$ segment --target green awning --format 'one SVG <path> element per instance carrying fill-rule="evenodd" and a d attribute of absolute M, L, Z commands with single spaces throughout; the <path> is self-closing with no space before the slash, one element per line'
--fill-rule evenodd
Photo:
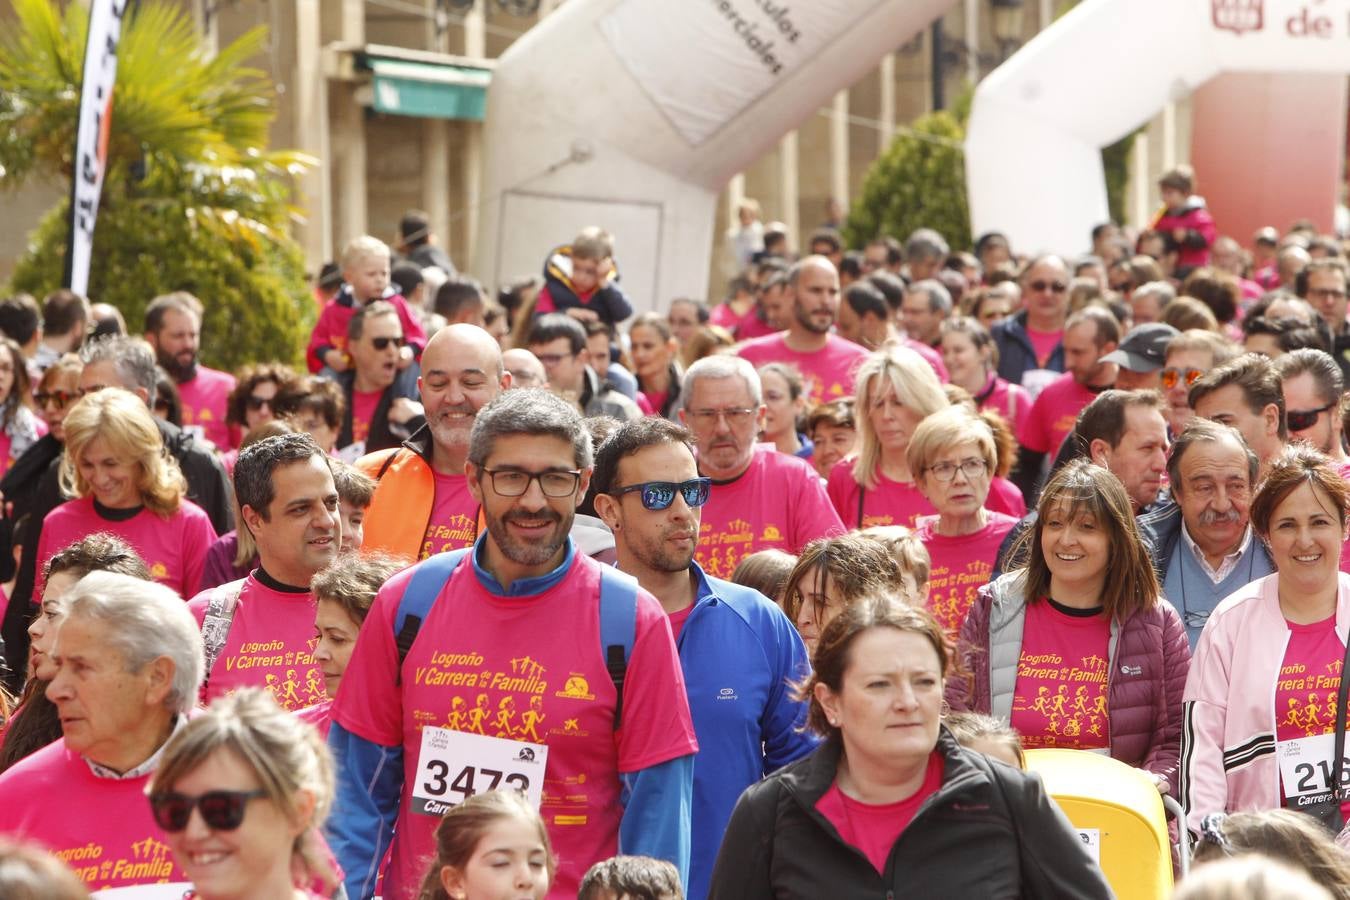
<path fill-rule="evenodd" d="M 491 78 L 491 71 L 451 65 L 442 65 L 369 57 L 367 63 L 373 75 L 373 108 L 381 113 L 417 117 L 483 121 L 485 117 L 487 88 Z"/>

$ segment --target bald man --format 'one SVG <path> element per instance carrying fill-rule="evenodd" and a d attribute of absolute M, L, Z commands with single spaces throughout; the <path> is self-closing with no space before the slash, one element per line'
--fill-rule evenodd
<path fill-rule="evenodd" d="M 418 387 L 428 423 L 399 447 L 363 456 L 355 465 L 379 483 L 365 519 L 362 549 L 386 552 L 411 561 L 473 544 L 479 529 L 479 507 L 469 491 L 463 470 L 471 432 L 478 410 L 512 385 L 512 375 L 505 369 L 500 346 L 488 332 L 476 325 L 452 324 L 435 333 L 423 353 Z"/>
<path fill-rule="evenodd" d="M 502 352 L 503 363 L 511 375 L 513 388 L 548 387 L 547 373 L 542 363 L 533 353 L 523 348 L 512 348 Z"/>

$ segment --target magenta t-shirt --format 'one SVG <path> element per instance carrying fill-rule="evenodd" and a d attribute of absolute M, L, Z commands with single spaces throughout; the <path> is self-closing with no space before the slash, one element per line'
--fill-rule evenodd
<path fill-rule="evenodd" d="M 635 641 L 625 680 L 622 729 L 612 731 L 616 695 L 600 646 L 598 599 L 601 564 L 576 552 L 570 569 L 556 585 L 538 595 L 506 598 L 482 588 L 469 557 L 456 569 L 429 613 L 403 665 L 400 685 L 393 622 L 399 602 L 416 566 L 394 576 L 377 594 L 332 708 L 332 720 L 366 741 L 404 748 L 404 784 L 383 896 L 397 900 L 415 897 L 427 860 L 435 856 L 434 832 L 441 815 L 416 813 L 411 797 L 425 725 L 548 746 L 541 811 L 560 866 L 548 896 L 575 898 L 581 876 L 591 864 L 617 854 L 621 810 L 619 773 L 635 772 L 697 751 L 680 664 L 665 613 L 651 594 L 639 591 Z"/>
<path fill-rule="evenodd" d="M 352 444 L 364 443 L 368 436 L 375 411 L 383 394 L 383 390 L 379 391 L 367 392 L 352 390 Z"/>
<path fill-rule="evenodd" d="M 1036 356 L 1038 367 L 1044 368 L 1055 349 L 1062 341 L 1063 329 L 1052 332 L 1042 332 L 1027 327 L 1026 332 Z"/>
<path fill-rule="evenodd" d="M 1018 522 L 1017 518 L 997 512 L 988 512 L 986 526 L 975 533 L 958 536 L 937 534 L 937 517 L 922 517 L 916 524 L 915 533 L 928 551 L 931 559 L 927 607 L 953 639 L 958 635 L 980 587 L 987 584 L 1002 541 Z"/>
<path fill-rule="evenodd" d="M 1075 426 L 1077 415 L 1098 395 L 1077 382 L 1071 373 L 1064 373 L 1047 385 L 1036 398 L 1028 414 L 1023 428 L 1018 437 L 1021 444 L 1028 449 L 1036 452 L 1053 454 L 1058 451 L 1064 439 Z"/>
<path fill-rule="evenodd" d="M 745 341 L 781 333 L 759 318 L 756 311 L 752 309 L 739 323 L 734 335 L 738 340 Z"/>
<path fill-rule="evenodd" d="M 1020 385 L 1012 384 L 992 373 L 979 397 L 978 404 L 980 410 L 991 410 L 999 414 L 1012 426 L 1014 436 L 1021 435 L 1032 404 L 1032 400 L 1027 390 Z"/>
<path fill-rule="evenodd" d="M 864 491 L 853 476 L 854 457 L 849 457 L 835 464 L 828 477 L 827 492 L 832 505 L 848 529 L 887 525 L 900 525 L 913 528 L 918 517 L 936 515 L 937 511 L 913 482 L 900 482 L 892 480 L 879 473 L 877 486 Z M 1025 502 L 1020 491 L 1007 478 L 993 477 L 985 503 L 985 509 L 1019 518 L 1026 514 Z M 862 498 L 861 515 L 859 504 L 860 494 Z"/>
<path fill-rule="evenodd" d="M 310 593 L 278 591 L 258 581 L 251 573 L 244 581 L 228 636 L 210 672 L 200 699 L 203 706 L 243 687 L 266 688 L 282 708 L 294 711 L 319 702 L 327 697 L 322 671 L 312 656 L 318 641 L 314 629 L 316 602 Z M 231 589 L 238 581 L 200 593 L 189 602 L 189 609 L 201 627 L 211 596 L 217 591 Z"/>
<path fill-rule="evenodd" d="M 466 478 L 463 474 L 449 475 L 433 471 L 435 488 L 435 495 L 432 512 L 418 559 L 424 559 L 435 554 L 470 546 L 476 538 L 479 506 L 468 487 Z"/>
<path fill-rule="evenodd" d="M 884 875 L 887 861 L 896 842 L 912 821 L 922 804 L 941 787 L 944 764 L 942 755 L 935 749 L 929 756 L 924 778 L 918 790 L 908 798 L 891 804 L 869 804 L 849 798 L 834 783 L 815 804 L 817 811 L 833 824 L 843 840 L 863 853 L 879 873 Z"/>
<path fill-rule="evenodd" d="M 330 730 L 331 722 L 331 713 L 332 699 L 326 699 L 311 706 L 295 711 L 295 715 L 300 719 L 315 727 L 319 732 L 320 736 L 326 741 Z"/>
<path fill-rule="evenodd" d="M 1274 701 L 1274 714 L 1277 742 L 1281 745 L 1306 738 L 1335 733 L 1336 707 L 1345 648 L 1335 629 L 1335 614 L 1319 622 L 1306 624 L 1287 622 L 1289 637 L 1276 686 Z M 1334 748 L 1326 748 L 1325 758 L 1320 758 L 1314 751 L 1300 754 L 1315 765 L 1334 756 Z M 1281 795 L 1288 805 L 1289 789 L 1281 775 Z M 1350 800 L 1342 804 L 1343 815 L 1350 814 Z"/>
<path fill-rule="evenodd" d="M 1055 609 L 1046 599 L 1027 605 L 1010 722 L 1028 749 L 1050 747 L 1090 749 L 1109 748 L 1108 667 L 1110 624 L 1105 612 L 1090 616 L 1077 616 Z"/>
<path fill-rule="evenodd" d="M 818 538 L 842 534 L 845 530 L 813 468 L 803 460 L 777 451 L 772 443 L 755 444 L 750 465 L 742 475 L 726 483 L 714 483 L 708 501 L 702 508 L 696 559 L 709 576 L 729 579 L 743 557 L 765 549 L 779 549 L 795 555 L 809 542 Z"/>
<path fill-rule="evenodd" d="M 193 380 L 177 384 L 182 406 L 182 422 L 185 430 L 192 432 L 198 431 L 221 452 L 237 447 L 239 437 L 237 431 L 226 424 L 227 403 L 229 395 L 236 387 L 236 379 L 230 374 L 198 365 Z"/>
<path fill-rule="evenodd" d="M 901 340 L 901 345 L 913 350 L 925 360 L 931 366 L 941 382 L 946 383 L 949 379 L 949 374 L 939 352 L 923 342 L 907 337 Z"/>
<path fill-rule="evenodd" d="M 144 792 L 152 774 L 122 780 L 95 776 L 84 758 L 67 748 L 62 738 L 22 760 L 0 776 L 0 834 L 38 844 L 69 866 L 91 891 L 133 886 L 188 881 L 187 876 L 174 860 L 161 829 L 155 824 Z"/>
<path fill-rule="evenodd" d="M 217 535 L 207 514 L 197 505 L 186 499 L 181 500 L 179 510 L 166 519 L 143 507 L 131 518 L 119 521 L 105 518 L 96 511 L 92 496 L 68 501 L 49 512 L 44 520 L 37 555 L 37 574 L 33 597 L 41 598 L 44 583 L 41 573 L 49 558 L 70 545 L 96 532 L 107 532 L 122 538 L 132 546 L 148 566 L 155 580 L 169 587 L 185 598 L 192 597 L 198 590 L 207 554 Z"/>
<path fill-rule="evenodd" d="M 805 392 L 813 405 L 854 396 L 856 371 L 869 354 L 865 349 L 833 334 L 828 335 L 826 345 L 820 350 L 813 353 L 800 353 L 789 348 L 786 342 L 786 332 L 745 341 L 736 352 L 757 368 L 770 362 L 780 362 L 792 365 L 801 373 L 805 382 Z"/>

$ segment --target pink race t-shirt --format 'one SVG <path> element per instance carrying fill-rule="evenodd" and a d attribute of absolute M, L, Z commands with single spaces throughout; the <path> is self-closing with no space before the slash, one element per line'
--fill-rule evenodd
<path fill-rule="evenodd" d="M 1093 749 L 1109 747 L 1109 720 L 1107 685 L 1110 625 L 1104 612 L 1082 617 L 1056 608 L 1047 600 L 1027 604 L 1021 653 L 1018 663 L 1010 723 L 1028 749 L 1049 747 Z"/>
<path fill-rule="evenodd" d="M 295 711 L 319 702 L 327 697 L 322 671 L 312 656 L 317 643 L 314 626 L 316 602 L 310 593 L 279 590 L 259 581 L 256 570 L 244 580 L 227 638 L 205 682 L 200 698 L 202 706 L 244 687 L 266 688 L 282 708 Z M 232 589 L 238 581 L 199 593 L 190 602 L 188 607 L 201 627 L 211 596 L 217 591 Z"/>
<path fill-rule="evenodd" d="M 435 496 L 431 515 L 418 558 L 423 559 L 442 552 L 470 546 L 476 538 L 479 506 L 468 487 L 466 477 L 462 474 L 448 475 L 433 471 L 435 488 Z"/>
<path fill-rule="evenodd" d="M 1040 453 L 1056 453 L 1065 438 L 1075 425 L 1078 414 L 1098 395 L 1077 382 L 1071 373 L 1065 373 L 1054 380 L 1037 396 L 1028 414 L 1019 438 L 1020 443 L 1028 449 Z"/>
<path fill-rule="evenodd" d="M 364 444 L 368 436 L 374 414 L 384 390 L 367 392 L 352 390 L 352 443 L 357 444 Z"/>
<path fill-rule="evenodd" d="M 1045 332 L 1035 330 L 1028 327 L 1026 332 L 1035 353 L 1038 367 L 1044 368 L 1055 349 L 1062 341 L 1063 331 Z"/>
<path fill-rule="evenodd" d="M 180 500 L 179 510 L 166 519 L 144 507 L 125 521 L 106 518 L 97 511 L 92 496 L 68 501 L 50 512 L 44 520 L 37 555 L 37 575 L 33 596 L 40 599 L 43 588 L 42 570 L 51 556 L 95 532 L 109 532 L 128 542 L 148 566 L 155 580 L 169 587 L 186 599 L 197 593 L 207 553 L 217 537 L 208 515 L 199 507 L 187 499 Z"/>
<path fill-rule="evenodd" d="M 185 431 L 199 432 L 221 452 L 233 449 L 238 443 L 237 431 L 226 424 L 227 404 L 229 394 L 235 389 L 236 379 L 232 374 L 198 365 L 194 379 L 177 384 L 182 406 L 182 421 Z"/>
<path fill-rule="evenodd" d="M 1289 637 L 1276 686 L 1274 701 L 1274 717 L 1276 725 L 1277 759 L 1282 758 L 1285 745 L 1304 739 L 1334 733 L 1336 724 L 1336 707 L 1345 648 L 1335 629 L 1335 614 L 1322 621 L 1302 625 L 1288 622 Z M 1330 762 L 1335 746 L 1321 748 L 1326 754 L 1319 754 L 1312 744 L 1298 754 L 1313 766 Z M 1310 768 L 1302 791 L 1295 789 L 1294 794 L 1307 793 L 1309 788 L 1324 783 L 1325 769 Z M 1281 774 L 1281 796 L 1287 806 L 1298 808 L 1297 796 L 1291 801 L 1291 790 Z M 1350 800 L 1342 804 L 1343 815 L 1350 815 Z"/>
<path fill-rule="evenodd" d="M 707 502 L 702 508 L 696 559 L 709 576 L 730 579 L 741 559 L 763 549 L 779 549 L 795 555 L 811 540 L 843 533 L 845 529 L 810 463 L 777 451 L 773 444 L 755 444 L 750 465 L 742 475 L 727 482 L 714 482 Z"/>
<path fill-rule="evenodd" d="M 41 845 L 72 869 L 90 891 L 188 881 L 186 875 L 176 863 L 165 840 L 165 833 L 155 824 L 144 792 L 152 773 L 125 779 L 97 777 L 83 758 L 66 747 L 64 740 L 58 740 L 14 765 L 0 777 L 0 834 Z"/>
<path fill-rule="evenodd" d="M 296 711 L 295 715 L 300 719 L 315 727 L 319 732 L 320 736 L 326 741 L 330 730 L 332 699 L 326 699 L 320 702 Z"/>
<path fill-rule="evenodd" d="M 863 853 L 879 873 L 884 875 L 887 861 L 896 842 L 912 821 L 922 804 L 941 787 L 944 764 L 942 755 L 935 750 L 930 754 L 922 783 L 917 791 L 909 798 L 891 804 L 868 804 L 850 798 L 839 789 L 836 781 L 815 804 L 817 811 L 833 824 L 843 840 Z"/>
<path fill-rule="evenodd" d="M 973 534 L 954 536 L 937 534 L 938 517 L 923 517 L 916 523 L 915 533 L 928 551 L 931 559 L 927 608 L 954 639 L 959 633 L 979 588 L 987 584 L 1002 541 L 1018 522 L 1017 518 L 997 512 L 988 512 L 986 526 Z"/>
<path fill-rule="evenodd" d="M 805 382 L 805 392 L 813 405 L 853 396 L 856 370 L 869 355 L 865 349 L 833 334 L 828 334 L 825 346 L 817 352 L 801 353 L 788 348 L 785 332 L 746 341 L 737 349 L 738 355 L 752 363 L 757 368 L 770 362 L 780 362 L 792 365 L 801 373 Z"/>
<path fill-rule="evenodd" d="M 947 383 L 949 379 L 949 374 L 939 352 L 932 347 L 920 341 L 907 337 L 900 340 L 900 345 L 913 350 L 927 362 L 938 377 L 940 382 Z"/>
<path fill-rule="evenodd" d="M 622 812 L 619 774 L 638 771 L 697 751 L 679 660 L 662 607 L 645 590 L 638 593 L 636 636 L 625 682 L 622 729 L 612 730 L 616 692 L 605 666 L 600 640 L 598 600 L 601 564 L 576 552 L 570 568 L 557 584 L 535 596 L 501 597 L 483 588 L 468 556 L 454 572 L 428 614 L 395 682 L 398 666 L 393 626 L 398 604 L 416 567 L 395 575 L 377 594 L 332 709 L 332 720 L 359 737 L 380 745 L 404 747 L 404 783 L 389 867 L 385 872 L 384 897 L 399 900 L 415 897 L 427 860 L 435 856 L 434 832 L 441 814 L 417 812 L 412 796 L 425 726 L 547 746 L 541 811 L 560 865 L 549 897 L 575 897 L 581 876 L 591 864 L 615 855 Z M 444 795 L 451 803 L 463 795 L 450 792 Z M 448 772 L 449 783 L 463 772 Z"/>
<path fill-rule="evenodd" d="M 976 397 L 979 410 L 991 410 L 997 413 L 1012 426 L 1014 435 L 1021 434 L 1032 405 L 1032 401 L 1026 389 L 1019 385 L 1012 384 L 991 372 L 983 390 Z"/>
<path fill-rule="evenodd" d="M 741 320 L 734 333 L 736 340 L 745 341 L 779 334 L 781 330 L 775 329 L 760 319 L 755 310 L 752 309 L 750 313 Z"/>
<path fill-rule="evenodd" d="M 854 458 L 847 458 L 834 465 L 829 475 L 827 492 L 836 512 L 849 529 L 886 525 L 900 525 L 912 528 L 918 516 L 936 515 L 937 511 L 922 494 L 913 482 L 897 482 L 879 474 L 876 487 L 864 490 L 856 481 L 853 474 Z"/>

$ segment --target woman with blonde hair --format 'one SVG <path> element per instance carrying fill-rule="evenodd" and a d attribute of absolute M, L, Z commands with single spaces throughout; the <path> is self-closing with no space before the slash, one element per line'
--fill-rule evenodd
<path fill-rule="evenodd" d="M 318 830 L 326 818 L 333 797 L 333 765 L 316 730 L 280 708 L 265 689 L 250 688 L 218 699 L 206 712 L 189 720 L 168 742 L 147 791 L 151 810 L 177 862 L 193 883 L 194 897 L 205 900 L 246 897 L 312 899 L 316 886 L 327 893 L 336 887 L 336 872 L 322 853 Z"/>
<path fill-rule="evenodd" d="M 125 539 L 149 565 L 154 578 L 188 599 L 197 592 L 207 552 L 217 536 L 207 513 L 186 498 L 186 484 L 177 464 L 165 449 L 153 417 L 139 397 L 119 388 L 107 388 L 84 396 L 64 419 L 66 443 L 60 467 L 61 488 L 72 499 L 49 512 L 44 520 L 37 553 L 38 572 L 61 549 L 93 532 L 106 532 Z M 42 596 L 43 584 L 39 578 L 33 596 Z"/>

